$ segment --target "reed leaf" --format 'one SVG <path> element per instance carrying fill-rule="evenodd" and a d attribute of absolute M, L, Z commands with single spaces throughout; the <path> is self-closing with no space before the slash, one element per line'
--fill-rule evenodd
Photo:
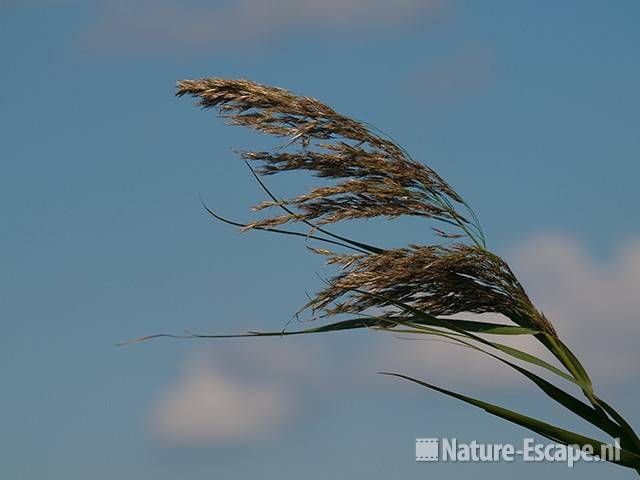
<path fill-rule="evenodd" d="M 595 453 L 607 444 L 601 441 L 587 437 L 571 431 L 560 428 L 542 421 L 490 403 L 460 394 L 419 380 L 406 375 L 388 372 L 380 372 L 381 374 L 401 378 L 423 386 L 482 409 L 491 414 L 526 428 L 555 442 L 571 446 L 576 445 L 580 447 L 590 446 Z M 640 468 L 640 455 L 623 449 L 620 449 L 620 460 L 611 460 L 611 463 L 634 469 Z"/>

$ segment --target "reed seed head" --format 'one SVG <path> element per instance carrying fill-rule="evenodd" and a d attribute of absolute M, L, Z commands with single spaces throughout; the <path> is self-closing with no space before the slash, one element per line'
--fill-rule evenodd
<path fill-rule="evenodd" d="M 203 108 L 217 108 L 229 124 L 243 126 L 279 137 L 289 137 L 286 147 L 298 147 L 293 149 L 281 148 L 274 152 L 250 151 L 240 153 L 244 160 L 260 163 L 259 173 L 269 175 L 285 171 L 306 170 L 318 177 L 334 180 L 335 184 L 315 188 L 307 193 L 290 199 L 264 202 L 254 210 L 286 207 L 285 213 L 253 222 L 244 228 L 271 228 L 291 222 L 312 221 L 320 225 L 334 223 L 342 220 L 383 216 L 393 218 L 403 215 L 410 215 L 433 219 L 461 228 L 467 235 L 471 230 L 481 237 L 479 225 L 459 212 L 467 207 L 462 198 L 432 169 L 415 161 L 399 146 L 363 123 L 340 114 L 314 98 L 298 96 L 284 89 L 265 86 L 246 80 L 209 79 L 185 80 L 178 83 L 177 96 L 189 95 L 196 98 Z"/>
<path fill-rule="evenodd" d="M 361 313 L 371 308 L 382 308 L 390 306 L 384 299 L 391 299 L 411 306 L 434 316 L 453 315 L 464 312 L 479 313 L 499 313 L 525 327 L 537 329 L 556 336 L 554 329 L 542 314 L 536 310 L 523 288 L 507 264 L 502 259 L 479 247 L 460 244 L 446 246 L 424 246 L 412 245 L 406 248 L 387 250 L 380 254 L 366 255 L 336 255 L 321 251 L 317 252 L 328 256 L 328 263 L 342 267 L 342 272 L 328 282 L 328 286 L 305 306 L 325 317 L 345 313 Z M 410 313 L 392 312 L 388 317 L 412 315 Z"/>

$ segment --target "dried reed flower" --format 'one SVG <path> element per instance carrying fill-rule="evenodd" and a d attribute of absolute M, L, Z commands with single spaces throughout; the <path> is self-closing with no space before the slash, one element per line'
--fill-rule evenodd
<path fill-rule="evenodd" d="M 229 124 L 243 126 L 280 137 L 290 137 L 289 146 L 297 144 L 301 147 L 292 152 L 242 152 L 241 156 L 244 160 L 261 162 L 259 173 L 268 175 L 291 170 L 307 170 L 320 177 L 339 181 L 334 185 L 315 188 L 306 194 L 287 200 L 274 200 L 261 203 L 254 210 L 285 206 L 286 214 L 274 216 L 251 223 L 244 228 L 271 228 L 290 222 L 313 221 L 320 225 L 334 223 L 341 220 L 382 216 L 393 218 L 404 214 L 434 219 L 460 228 L 477 243 L 483 242 L 480 226 L 474 218 L 469 219 L 460 213 L 460 208 L 470 210 L 462 198 L 432 169 L 415 161 L 397 144 L 377 133 L 363 123 L 340 114 L 316 99 L 297 96 L 281 88 L 269 87 L 247 80 L 212 79 L 186 80 L 178 82 L 177 96 L 189 95 L 197 98 L 203 108 L 217 108 Z"/>
<path fill-rule="evenodd" d="M 555 330 L 545 317 L 534 307 L 525 291 L 507 264 L 501 258 L 479 247 L 459 244 L 449 246 L 424 246 L 412 245 L 407 248 L 387 250 L 380 254 L 330 255 L 327 264 L 342 265 L 342 273 L 329 281 L 329 285 L 306 305 L 314 311 L 322 311 L 325 316 L 347 313 L 361 313 L 373 307 L 387 307 L 386 298 L 404 303 L 435 316 L 454 315 L 462 312 L 481 313 L 500 313 L 521 326 L 540 330 L 556 336 Z M 386 318 L 407 317 L 407 313 L 386 314 Z M 317 252 L 327 255 L 326 251 Z"/>

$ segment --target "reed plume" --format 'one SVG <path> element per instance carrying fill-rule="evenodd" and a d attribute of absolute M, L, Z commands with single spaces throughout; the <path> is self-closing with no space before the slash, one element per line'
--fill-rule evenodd
<path fill-rule="evenodd" d="M 342 266 L 342 273 L 330 280 L 329 285 L 306 305 L 314 311 L 322 311 L 325 316 L 347 313 L 362 313 L 373 307 L 385 307 L 390 303 L 368 293 L 373 293 L 402 302 L 435 316 L 452 315 L 465 312 L 476 313 L 497 313 L 511 319 L 521 326 L 539 330 L 556 337 L 556 332 L 543 314 L 537 311 L 508 265 L 500 258 L 481 248 L 457 243 L 450 246 L 424 246 L 412 245 L 407 248 L 391 249 L 375 255 L 357 254 L 330 255 L 327 264 Z M 396 316 L 412 317 L 411 312 L 398 312 Z"/>
<path fill-rule="evenodd" d="M 483 231 L 473 210 L 457 192 L 431 168 L 416 161 L 389 136 L 365 122 L 344 116 L 316 99 L 247 80 L 206 79 L 178 81 L 177 96 L 193 96 L 204 109 L 216 108 L 229 125 L 246 127 L 287 140 L 273 151 L 242 151 L 239 156 L 249 164 L 258 164 L 252 171 L 269 198 L 253 209 L 270 211 L 269 217 L 246 223 L 230 221 L 209 210 L 216 218 L 248 230 L 264 230 L 277 234 L 295 235 L 331 245 L 331 249 L 310 247 L 313 252 L 327 256 L 327 263 L 341 269 L 305 307 L 319 317 L 348 317 L 328 324 L 300 331 L 251 333 L 243 335 L 187 335 L 191 337 L 220 337 L 306 334 L 367 327 L 391 331 L 401 326 L 416 334 L 436 336 L 489 355 L 525 376 L 554 401 L 620 442 L 620 459 L 610 461 L 635 470 L 640 469 L 640 439 L 621 415 L 596 394 L 586 369 L 557 334 L 552 324 L 534 305 L 505 260 L 487 250 Z M 389 249 L 334 234 L 328 230 L 329 225 L 345 220 L 378 217 L 396 218 L 405 215 L 426 219 L 443 241 L 436 245 L 414 245 Z M 525 427 L 556 442 L 582 447 L 591 446 L 596 452 L 602 442 L 507 409 L 399 374 L 393 374 L 479 407 L 492 414 Z M 330 182 L 290 199 L 278 199 L 259 177 L 298 169 Z M 558 361 L 555 365 L 526 352 L 489 340 L 497 335 L 533 335 Z M 511 320 L 512 326 L 452 318 L 462 312 L 500 314 Z M 586 403 L 537 374 L 533 369 L 581 388 Z M 303 224 L 308 231 L 285 230 Z"/>
<path fill-rule="evenodd" d="M 263 86 L 247 80 L 228 80 L 216 78 L 179 82 L 177 96 L 195 96 L 203 108 L 217 108 L 230 125 L 244 126 L 279 137 L 288 137 L 287 146 L 299 145 L 297 151 L 256 152 L 252 151 L 240 153 L 243 159 L 260 163 L 259 173 L 269 175 L 290 170 L 306 170 L 318 177 L 337 180 L 333 185 L 316 188 L 305 194 L 291 199 L 265 201 L 254 208 L 260 210 L 278 207 L 291 207 L 296 209 L 249 224 L 246 229 L 259 227 L 270 228 L 291 222 L 312 221 L 324 225 L 348 219 L 410 215 L 433 219 L 459 228 L 478 239 L 482 236 L 477 222 L 466 218 L 458 209 L 467 207 L 465 201 L 433 170 L 410 158 L 404 149 L 363 123 L 344 116 L 313 98 L 296 96 L 283 89 Z"/>

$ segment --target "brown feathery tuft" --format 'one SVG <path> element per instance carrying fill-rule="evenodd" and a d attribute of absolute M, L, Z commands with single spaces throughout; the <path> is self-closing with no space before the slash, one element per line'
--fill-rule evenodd
<path fill-rule="evenodd" d="M 536 310 L 523 288 L 507 264 L 499 257 L 481 248 L 462 244 L 457 244 L 450 246 L 422 246 L 412 245 L 407 248 L 394 249 L 371 255 L 332 255 L 327 263 L 342 266 L 343 272 L 329 281 L 329 285 L 305 306 L 315 312 L 320 311 L 322 316 L 329 316 L 345 313 L 361 313 L 370 308 L 390 306 L 385 298 L 404 303 L 434 316 L 459 314 L 463 312 L 480 313 L 500 313 L 523 327 L 533 328 L 557 336 L 552 326 L 541 313 Z M 387 313 L 389 318 L 406 316 L 402 312 Z"/>
<path fill-rule="evenodd" d="M 319 177 L 336 180 L 336 184 L 315 188 L 307 193 L 291 199 L 263 202 L 255 210 L 284 207 L 286 214 L 272 216 L 249 224 L 244 228 L 271 228 L 291 222 L 314 222 L 320 225 L 334 223 L 342 220 L 383 216 L 393 218 L 403 215 L 417 216 L 436 220 L 459 228 L 478 245 L 485 245 L 480 227 L 474 216 L 470 219 L 460 213 L 459 207 L 471 211 L 463 199 L 432 169 L 415 161 L 396 143 L 375 132 L 363 123 L 340 114 L 314 98 L 299 96 L 280 88 L 264 86 L 251 81 L 212 78 L 196 80 L 185 80 L 178 82 L 177 96 L 189 95 L 198 99 L 203 108 L 217 108 L 229 124 L 248 127 L 269 134 L 290 139 L 286 146 L 300 145 L 295 151 L 258 152 L 252 151 L 240 153 L 244 160 L 261 162 L 259 173 L 268 175 L 291 170 L 307 170 Z"/>

